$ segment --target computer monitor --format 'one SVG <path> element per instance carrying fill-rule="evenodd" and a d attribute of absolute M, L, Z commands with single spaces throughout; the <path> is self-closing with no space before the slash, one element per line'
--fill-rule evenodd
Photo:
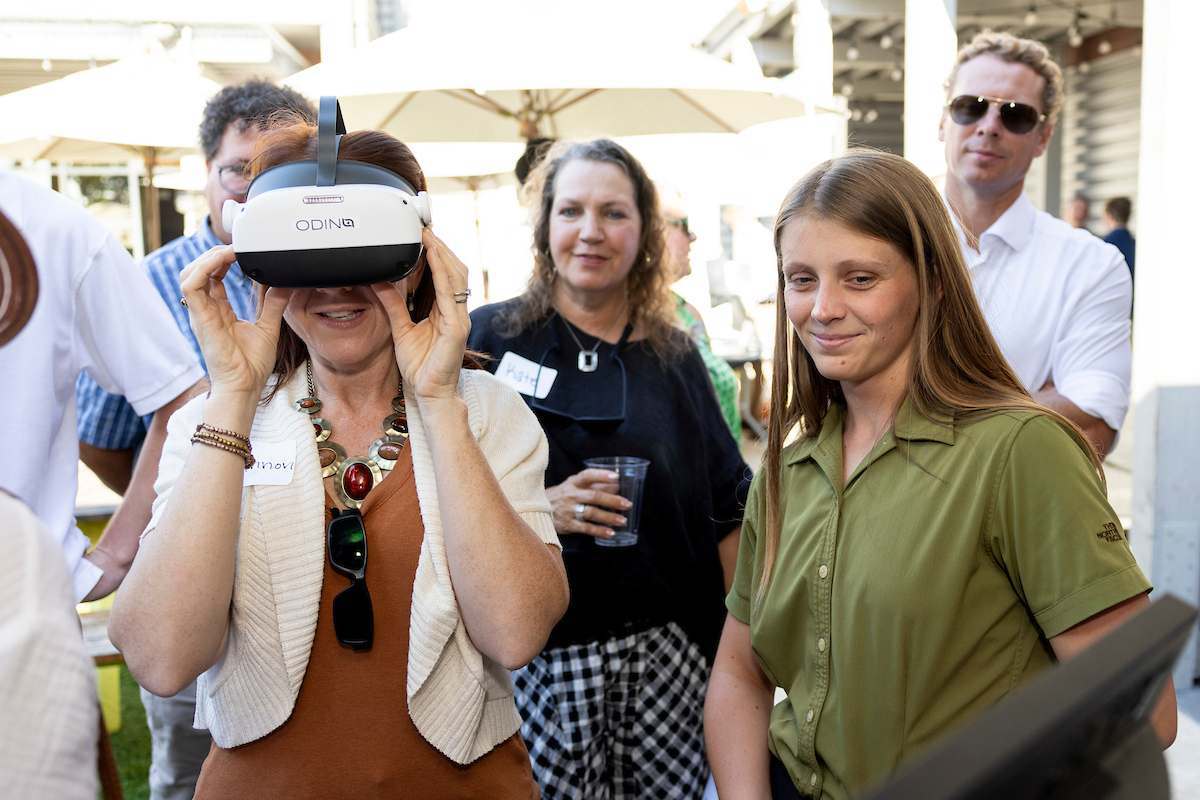
<path fill-rule="evenodd" d="M 1169 594 L 1072 659 L 1039 675 L 969 723 L 949 734 L 942 742 L 904 766 L 886 784 L 860 796 L 859 800 L 1108 800 L 1169 798 L 1165 759 L 1148 719 L 1194 626 L 1197 611 Z"/>

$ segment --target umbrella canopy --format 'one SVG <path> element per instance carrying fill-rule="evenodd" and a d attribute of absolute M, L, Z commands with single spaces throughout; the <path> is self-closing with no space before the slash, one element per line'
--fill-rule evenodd
<path fill-rule="evenodd" d="M 156 162 L 196 150 L 198 129 L 206 103 L 221 86 L 201 76 L 198 64 L 159 53 L 128 58 L 100 68 L 82 71 L 48 83 L 0 96 L 0 156 L 17 159 L 31 158 L 80 163 L 108 163 L 142 157 L 148 176 L 152 176 Z M 151 179 L 147 187 L 147 201 L 143 206 L 143 227 L 147 250 L 157 249 L 160 244 L 157 192 Z"/>
<path fill-rule="evenodd" d="M 0 156 L 17 159 L 29 158 L 90 163 L 125 161 L 144 154 L 144 148 L 153 147 L 159 160 L 196 150 L 197 133 L 206 102 L 221 86 L 201 76 L 198 65 L 160 54 L 130 57 L 103 67 L 78 72 L 55 81 L 0 96 Z"/>
<path fill-rule="evenodd" d="M 708 132 L 737 132 L 754 124 L 812 113 L 820 109 L 786 93 L 780 81 L 764 78 L 695 49 L 594 26 L 537 30 L 537 24 L 523 20 L 521 28 L 491 25 L 408 27 L 289 77 L 285 82 L 309 96 L 337 94 L 350 127 L 383 129 L 407 141 L 473 141 L 518 142 L 543 136 L 604 134 L 608 136 Z"/>

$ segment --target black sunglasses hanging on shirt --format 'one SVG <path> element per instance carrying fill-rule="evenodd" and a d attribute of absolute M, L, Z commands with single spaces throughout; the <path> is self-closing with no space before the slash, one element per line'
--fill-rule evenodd
<path fill-rule="evenodd" d="M 353 509 L 342 511 L 332 507 L 332 516 L 327 533 L 327 550 L 330 563 L 334 570 L 351 580 L 351 585 L 335 596 L 332 605 L 334 627 L 339 643 L 358 651 L 370 649 L 373 639 L 373 608 L 365 580 L 367 553 L 365 526 L 360 511 Z"/>

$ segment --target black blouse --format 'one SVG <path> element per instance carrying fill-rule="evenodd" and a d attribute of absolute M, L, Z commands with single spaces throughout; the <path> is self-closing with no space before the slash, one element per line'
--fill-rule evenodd
<path fill-rule="evenodd" d="M 548 648 L 597 641 L 671 622 L 676 622 L 712 661 L 725 616 L 723 582 L 717 543 L 740 524 L 751 475 L 723 418 L 706 369 L 694 345 L 666 366 L 644 342 L 628 342 L 630 327 L 615 346 L 600 342 L 597 371 L 588 373 L 578 370 L 579 350 L 563 318 L 555 313 L 515 337 L 503 337 L 492 327 L 498 311 L 515 301 L 478 308 L 473 314 L 469 348 L 493 357 L 487 367 L 502 378 L 501 361 L 508 352 L 525 359 L 524 372 L 542 372 L 542 389 L 554 369 L 553 383 L 543 398 L 534 397 L 530 380 L 521 394 L 537 415 L 550 442 L 546 486 L 554 486 L 583 469 L 584 458 L 613 455 L 649 458 L 637 545 L 627 548 L 599 547 L 592 536 L 575 533 L 561 536 L 571 593 L 570 607 L 551 635 Z M 596 338 L 573 328 L 580 342 L 589 347 Z"/>

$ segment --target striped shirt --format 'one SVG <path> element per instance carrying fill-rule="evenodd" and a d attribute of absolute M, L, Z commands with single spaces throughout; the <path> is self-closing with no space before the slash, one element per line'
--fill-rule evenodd
<path fill-rule="evenodd" d="M 80 440 L 93 446 L 106 449 L 124 449 L 139 446 L 146 434 L 153 414 L 140 418 L 124 397 L 106 392 L 84 371 L 79 375 L 76 386 L 78 433 Z M 204 361 L 199 344 L 190 326 L 187 309 L 181 305 L 180 272 L 190 263 L 213 247 L 222 245 L 212 231 L 207 218 L 194 234 L 176 239 L 149 255 L 141 262 L 141 266 L 162 298 L 179 328 L 204 366 Z M 234 312 L 239 319 L 253 320 L 255 316 L 256 284 L 242 273 L 236 261 L 227 272 L 224 282 L 228 299 Z"/>

